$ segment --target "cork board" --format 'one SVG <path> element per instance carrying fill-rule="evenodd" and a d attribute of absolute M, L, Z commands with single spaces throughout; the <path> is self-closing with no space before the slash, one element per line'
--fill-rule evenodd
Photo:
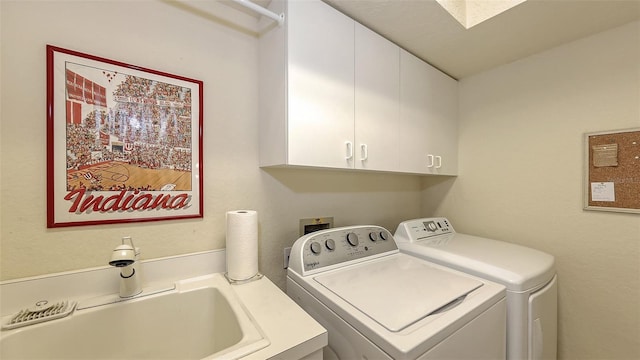
<path fill-rule="evenodd" d="M 614 211 L 621 212 L 640 213 L 640 128 L 621 130 L 607 132 L 589 133 L 585 134 L 585 210 L 591 210 Z"/>

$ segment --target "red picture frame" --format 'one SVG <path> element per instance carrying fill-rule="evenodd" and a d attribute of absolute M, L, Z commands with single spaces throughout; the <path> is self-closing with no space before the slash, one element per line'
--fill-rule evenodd
<path fill-rule="evenodd" d="M 47 228 L 195 218 L 203 218 L 203 82 L 192 79 L 58 47 L 46 45 L 47 83 Z"/>

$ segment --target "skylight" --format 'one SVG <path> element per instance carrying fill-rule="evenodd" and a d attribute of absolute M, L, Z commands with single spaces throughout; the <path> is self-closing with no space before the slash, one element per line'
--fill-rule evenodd
<path fill-rule="evenodd" d="M 527 0 L 435 0 L 446 10 L 460 23 L 467 29 L 472 27 L 522 3 Z"/>

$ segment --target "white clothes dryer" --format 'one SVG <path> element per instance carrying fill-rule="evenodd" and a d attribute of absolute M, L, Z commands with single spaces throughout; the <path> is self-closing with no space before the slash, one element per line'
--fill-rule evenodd
<path fill-rule="evenodd" d="M 455 232 L 449 220 L 441 217 L 409 220 L 400 223 L 394 235 L 400 251 L 411 255 L 502 284 L 507 288 L 507 358 L 511 360 L 532 359 L 557 359 L 557 279 L 553 256 L 537 250 L 505 242 Z"/>
<path fill-rule="evenodd" d="M 505 286 L 444 267 L 400 252 L 390 232 L 380 226 L 366 225 L 336 228 L 314 232 L 299 238 L 292 247 L 287 275 L 287 294 L 328 330 L 329 345 L 324 352 L 325 359 L 337 358 L 342 360 L 363 359 L 504 359 L 506 355 L 506 313 Z"/>

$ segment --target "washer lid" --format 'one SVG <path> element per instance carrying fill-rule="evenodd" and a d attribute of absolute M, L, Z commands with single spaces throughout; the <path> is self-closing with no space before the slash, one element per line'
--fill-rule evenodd
<path fill-rule="evenodd" d="M 482 281 L 462 276 L 410 256 L 395 256 L 381 261 L 372 261 L 315 277 L 315 281 L 390 331 L 397 332 L 422 319 L 448 304 L 468 294 L 483 285 Z"/>

